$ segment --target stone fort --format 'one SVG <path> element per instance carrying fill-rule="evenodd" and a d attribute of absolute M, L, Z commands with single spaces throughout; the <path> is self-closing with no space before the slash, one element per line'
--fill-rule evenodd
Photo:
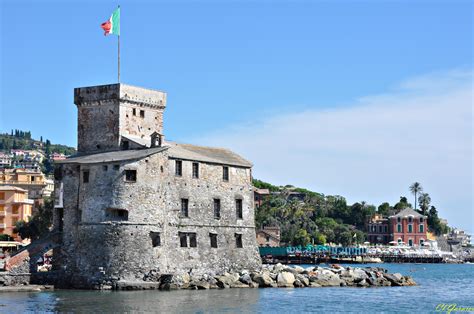
<path fill-rule="evenodd" d="M 149 274 L 216 274 L 244 269 L 251 270 L 259 268 L 261 264 L 256 241 L 251 163 L 228 149 L 174 143 L 165 140 L 163 128 L 163 113 L 166 107 L 166 93 L 119 83 L 108 85 L 79 88 L 74 89 L 74 102 L 78 110 L 78 154 L 61 162 L 55 172 L 59 200 L 54 213 L 55 228 L 62 231 L 61 244 L 55 252 L 55 267 L 61 271 L 61 285 L 65 287 L 88 288 L 101 288 L 123 282 L 144 282 L 153 277 Z"/>

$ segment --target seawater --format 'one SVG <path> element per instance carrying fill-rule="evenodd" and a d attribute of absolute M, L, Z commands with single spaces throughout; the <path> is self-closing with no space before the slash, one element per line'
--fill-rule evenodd
<path fill-rule="evenodd" d="M 460 307 L 474 307 L 474 265 L 466 264 L 373 264 L 371 265 L 349 265 L 358 267 L 377 266 L 386 268 L 392 273 L 399 272 L 413 277 L 419 285 L 414 287 L 389 287 L 367 288 L 342 287 L 328 288 L 297 288 L 239 289 L 161 291 L 100 291 L 62 290 L 30 293 L 26 292 L 9 292 L 0 293 L 0 313 L 48 312 L 89 313 L 253 313 L 304 313 L 308 312 L 345 313 L 371 313 L 375 312 L 398 313 L 420 313 L 435 312 L 438 303 L 456 304 Z"/>

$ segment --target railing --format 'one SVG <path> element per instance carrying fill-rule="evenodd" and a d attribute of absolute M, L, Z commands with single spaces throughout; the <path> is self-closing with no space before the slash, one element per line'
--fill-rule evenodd
<path fill-rule="evenodd" d="M 27 181 L 9 180 L 0 180 L 0 184 L 9 184 L 26 185 L 48 185 L 43 181 Z"/>

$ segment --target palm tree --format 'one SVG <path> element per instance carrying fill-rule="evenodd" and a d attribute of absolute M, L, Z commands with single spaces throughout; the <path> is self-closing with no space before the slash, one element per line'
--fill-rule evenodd
<path fill-rule="evenodd" d="M 409 190 L 414 194 L 415 198 L 415 209 L 416 211 L 417 193 L 419 193 L 423 191 L 423 189 L 420 183 L 416 182 L 409 187 Z"/>
<path fill-rule="evenodd" d="M 428 193 L 421 193 L 418 199 L 420 206 L 421 209 L 423 213 L 423 215 L 426 215 L 426 213 L 429 207 L 431 200 L 431 199 Z"/>

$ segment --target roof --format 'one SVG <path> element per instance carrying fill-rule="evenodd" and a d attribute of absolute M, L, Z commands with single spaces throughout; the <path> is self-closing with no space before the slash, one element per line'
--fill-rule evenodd
<path fill-rule="evenodd" d="M 398 213 L 389 217 L 406 217 L 410 216 L 417 217 L 425 217 L 425 216 L 419 213 L 411 208 L 405 208 Z"/>
<path fill-rule="evenodd" d="M 181 144 L 170 142 L 166 142 L 165 146 L 149 148 L 128 150 L 123 150 L 108 152 L 85 155 L 73 156 L 66 159 L 57 161 L 58 164 L 89 164 L 140 159 L 167 150 L 169 153 L 169 157 L 176 159 L 190 160 L 227 165 L 228 165 L 250 168 L 253 164 L 231 151 L 223 148 L 218 148 L 199 146 L 188 144 Z"/>
<path fill-rule="evenodd" d="M 141 159 L 146 157 L 163 151 L 169 148 L 167 147 L 156 147 L 152 148 L 133 150 L 123 150 L 108 152 L 87 155 L 81 156 L 73 156 L 64 160 L 57 161 L 56 163 L 61 164 L 89 164 L 120 161 Z"/>
<path fill-rule="evenodd" d="M 0 186 L 0 190 L 3 191 L 14 191 L 23 192 L 27 192 L 27 190 L 13 186 L 9 186 L 8 185 L 4 186 Z"/>
<path fill-rule="evenodd" d="M 171 158 L 180 159 L 193 160 L 212 163 L 237 166 L 249 168 L 253 166 L 252 163 L 243 158 L 237 154 L 227 149 L 192 145 L 190 144 L 181 144 L 170 142 L 166 142 L 167 145 L 169 145 L 169 155 Z"/>
<path fill-rule="evenodd" d="M 150 147 L 151 141 L 149 138 L 142 138 L 138 136 L 128 135 L 122 135 L 122 137 L 134 142 L 144 147 Z"/>
<path fill-rule="evenodd" d="M 269 189 L 263 189 L 255 188 L 255 192 L 258 194 L 265 195 L 271 194 L 270 193 Z"/>

